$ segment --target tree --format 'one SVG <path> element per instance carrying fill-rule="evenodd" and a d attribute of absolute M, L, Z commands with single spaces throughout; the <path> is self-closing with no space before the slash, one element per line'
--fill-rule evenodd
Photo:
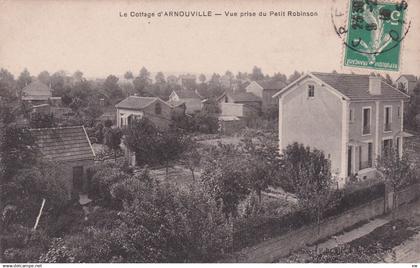
<path fill-rule="evenodd" d="M 44 114 L 40 113 L 36 112 L 38 113 L 33 113 L 31 116 L 29 124 L 31 128 L 48 128 L 55 127 L 56 125 L 55 119 L 53 114 Z"/>
<path fill-rule="evenodd" d="M 293 82 L 299 78 L 302 74 L 295 70 L 294 73 L 289 76 L 288 80 L 288 84 L 292 83 Z"/>
<path fill-rule="evenodd" d="M 83 72 L 79 71 L 81 70 L 76 70 L 78 71 L 75 71 L 72 77 L 74 82 L 74 83 L 78 83 L 83 81 L 84 80 L 85 80 L 83 76 Z"/>
<path fill-rule="evenodd" d="M 125 137 L 124 142 L 127 147 L 136 154 L 136 160 L 138 164 L 156 164 L 157 160 L 156 151 L 156 142 L 155 140 L 157 136 L 159 131 L 151 121 L 146 118 L 142 118 L 142 119 L 132 122 L 131 126 L 125 129 L 124 130 Z"/>
<path fill-rule="evenodd" d="M 165 77 L 163 73 L 164 72 L 158 72 L 155 77 L 155 82 L 158 84 L 165 84 L 166 82 Z"/>
<path fill-rule="evenodd" d="M 128 80 L 132 80 L 134 77 L 132 72 L 131 71 L 127 71 L 124 75 L 124 78 Z"/>
<path fill-rule="evenodd" d="M 204 84 L 206 80 L 206 76 L 204 74 L 200 74 L 199 76 L 199 80 L 201 84 Z"/>
<path fill-rule="evenodd" d="M 415 177 L 414 166 L 406 154 L 399 155 L 398 148 L 395 149 L 392 148 L 388 149 L 384 149 L 382 156 L 378 158 L 377 164 L 377 168 L 381 176 L 387 185 L 392 189 L 393 195 L 392 194 L 393 200 L 392 213 L 393 219 L 395 215 L 395 211 L 398 206 L 398 192 L 404 187 L 415 181 Z"/>
<path fill-rule="evenodd" d="M 48 71 L 42 71 L 42 72 L 38 74 L 38 80 L 45 84 L 45 85 L 50 86 L 51 79 L 50 75 Z"/>
<path fill-rule="evenodd" d="M 2 68 L 1 67 L 0 74 L 0 97 L 7 98 L 12 98 L 16 97 L 16 82 L 13 75 L 7 70 Z"/>
<path fill-rule="evenodd" d="M 287 176 L 293 176 L 293 182 L 292 186 L 300 207 L 304 209 L 315 222 L 317 226 L 317 232 L 318 238 L 320 233 L 320 222 L 323 217 L 326 210 L 334 205 L 338 198 L 335 191 L 333 189 L 333 183 L 330 168 L 330 164 L 328 159 L 326 159 L 324 153 L 316 149 L 312 150 L 308 147 L 305 147 L 301 144 L 295 143 L 286 147 L 284 154 L 284 158 L 287 172 Z"/>
<path fill-rule="evenodd" d="M 255 81 L 264 79 L 264 74 L 262 72 L 261 68 L 260 68 L 256 66 L 254 66 L 252 71 L 250 79 Z"/>
<path fill-rule="evenodd" d="M 121 129 L 117 128 L 113 129 L 114 128 L 107 128 L 105 131 L 104 136 L 105 144 L 108 148 L 114 152 L 114 160 L 117 161 L 117 152 L 122 149 L 121 148 L 120 145 L 121 145 L 122 133 Z"/>
<path fill-rule="evenodd" d="M 35 145 L 35 141 L 30 132 L 27 128 L 23 128 L 12 125 L 4 127 L 1 133 L 0 152 L 0 164 L 2 181 L 10 181 L 17 171 L 24 168 L 35 164 L 37 160 L 37 150 Z"/>
<path fill-rule="evenodd" d="M 28 70 L 25 68 L 21 73 L 18 78 L 17 80 L 17 84 L 18 88 L 20 91 L 26 86 L 32 82 L 32 79 L 30 74 Z"/>
<path fill-rule="evenodd" d="M 145 67 L 141 67 L 143 68 L 141 69 L 138 76 L 133 80 L 134 88 L 140 95 L 144 95 L 146 91 L 146 87 L 151 84 L 150 73 Z"/>
<path fill-rule="evenodd" d="M 218 146 L 206 160 L 204 166 L 202 174 L 199 178 L 215 200 L 220 200 L 219 202 L 227 218 L 230 216 L 236 216 L 238 212 L 237 209 L 240 202 L 244 200 L 250 194 L 248 175 L 246 172 L 248 163 L 233 145 L 227 145 L 219 144 Z"/>
<path fill-rule="evenodd" d="M 273 79 L 277 81 L 281 81 L 285 83 L 287 83 L 287 77 L 286 75 L 279 72 L 277 74 L 276 72 L 273 76 Z"/>
<path fill-rule="evenodd" d="M 50 76 L 51 87 L 53 90 L 52 94 L 57 97 L 61 97 L 64 95 L 66 86 L 65 81 L 66 73 L 63 71 L 58 71 L 60 72 L 56 72 Z"/>
<path fill-rule="evenodd" d="M 114 75 L 109 75 L 104 82 L 103 87 L 104 92 L 105 94 L 111 102 L 114 101 L 118 101 L 123 97 L 123 93 L 118 83 L 119 78 Z"/>
<path fill-rule="evenodd" d="M 184 164 L 191 172 L 194 183 L 195 181 L 195 175 L 194 171 L 198 168 L 200 167 L 201 161 L 201 155 L 199 151 L 199 147 L 197 143 L 189 139 L 187 143 L 186 141 L 186 148 L 181 157 L 181 160 Z"/>
<path fill-rule="evenodd" d="M 279 186 L 280 175 L 282 171 L 282 163 L 278 151 L 277 142 L 272 142 L 265 137 L 258 137 L 255 142 L 249 138 L 243 139 L 239 149 L 246 160 L 248 164 L 246 166 L 246 172 L 248 175 L 249 184 L 250 188 L 254 190 L 258 197 L 261 204 L 261 199 L 262 191 L 266 190 L 270 186 Z"/>

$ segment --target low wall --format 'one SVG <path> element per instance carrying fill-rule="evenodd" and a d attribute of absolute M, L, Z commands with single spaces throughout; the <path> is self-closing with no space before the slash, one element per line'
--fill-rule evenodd
<path fill-rule="evenodd" d="M 251 262 L 256 263 L 265 262 L 263 263 L 272 262 L 281 257 L 287 256 L 293 251 L 313 243 L 318 239 L 317 228 L 314 224 L 310 226 L 306 226 L 278 237 L 266 241 L 252 247 L 246 248 L 234 253 L 229 259 L 224 260 L 224 262 Z M 386 205 L 385 198 L 379 198 L 364 205 L 348 210 L 337 216 L 329 218 L 321 223 L 319 239 L 327 238 L 344 230 L 362 221 L 371 219 L 384 214 Z M 420 195 L 420 184 L 417 184 L 401 191 L 398 196 L 399 204 L 408 203 Z"/>

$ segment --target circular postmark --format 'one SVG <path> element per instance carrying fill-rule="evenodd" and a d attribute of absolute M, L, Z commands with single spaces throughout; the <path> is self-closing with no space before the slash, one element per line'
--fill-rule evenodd
<path fill-rule="evenodd" d="M 409 6 L 405 0 L 391 2 L 387 1 L 381 2 L 377 0 L 351 0 L 347 3 L 339 2 L 333 0 L 333 5 L 331 11 L 331 19 L 334 30 L 337 35 L 343 42 L 345 49 L 345 56 L 344 65 L 359 67 L 369 67 L 379 69 L 398 70 L 400 55 L 400 44 L 404 39 L 409 31 L 412 22 L 407 19 L 406 12 Z"/>

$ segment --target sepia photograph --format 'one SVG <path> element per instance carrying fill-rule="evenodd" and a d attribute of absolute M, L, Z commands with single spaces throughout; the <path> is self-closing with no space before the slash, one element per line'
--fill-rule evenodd
<path fill-rule="evenodd" d="M 100 265 L 208 263 L 215 265 L 256 264 L 298 265 L 332 264 L 387 264 L 416 268 L 420 260 L 420 0 L 145 0 L 0 0 L 0 262 L 2 268 L 58 267 L 64 264 L 96 266 Z"/>

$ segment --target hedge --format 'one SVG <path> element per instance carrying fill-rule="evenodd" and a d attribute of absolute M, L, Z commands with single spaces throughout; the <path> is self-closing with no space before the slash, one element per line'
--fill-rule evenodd
<path fill-rule="evenodd" d="M 259 215 L 251 218 L 239 218 L 234 222 L 233 245 L 234 250 L 239 250 L 243 248 L 257 244 L 265 240 L 278 236 L 307 225 L 314 223 L 309 214 L 309 213 L 303 210 L 297 210 L 280 217 L 272 217 L 263 215 Z M 349 209 L 368 203 L 378 198 L 384 197 L 385 191 L 385 186 L 383 182 L 378 182 L 367 187 L 363 187 L 358 188 L 353 185 L 347 189 L 337 190 L 336 194 L 342 196 L 340 200 L 335 206 L 324 213 L 323 219 L 338 215 Z"/>

